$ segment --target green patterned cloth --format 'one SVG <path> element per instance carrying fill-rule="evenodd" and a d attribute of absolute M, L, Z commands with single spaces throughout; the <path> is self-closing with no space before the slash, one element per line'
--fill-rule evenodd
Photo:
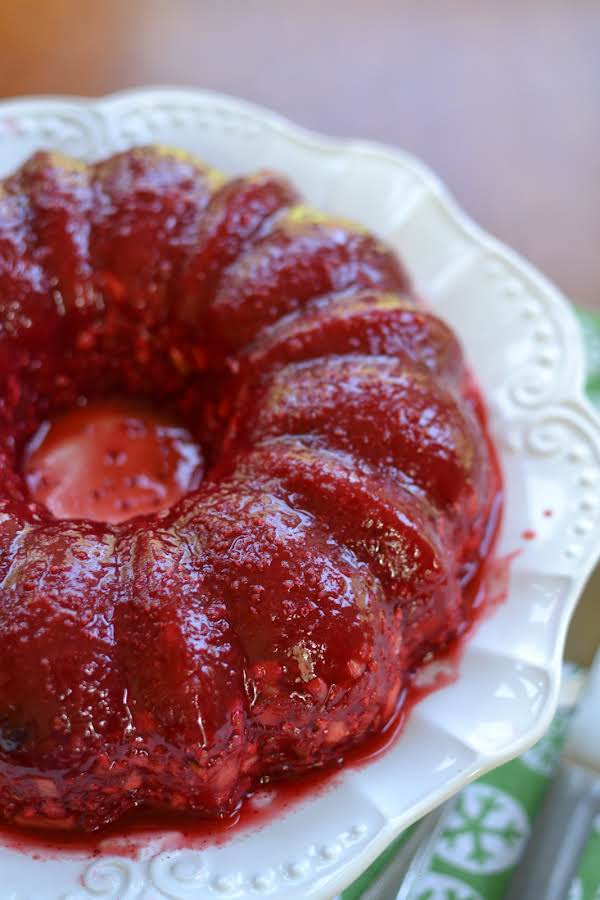
<path fill-rule="evenodd" d="M 558 712 L 549 730 L 540 742 L 522 756 L 495 770 L 465 788 L 457 797 L 453 810 L 439 839 L 427 872 L 423 876 L 410 900 L 501 900 L 514 869 L 528 840 L 534 818 L 553 776 L 566 735 L 571 710 L 564 706 Z M 567 900 L 600 900 L 600 815 L 590 836 Z M 600 410 L 600 317 L 585 311 L 579 311 L 585 342 L 588 367 L 587 388 L 590 398 Z M 342 900 L 358 900 L 408 836 L 409 832 L 400 836 L 342 896 Z M 565 666 L 563 679 L 578 678 L 575 667 Z"/>
<path fill-rule="evenodd" d="M 534 819 L 555 771 L 566 734 L 571 710 L 564 706 L 558 712 L 549 730 L 541 741 L 519 758 L 493 771 L 467 787 L 460 793 L 435 849 L 434 855 L 411 900 L 502 900 L 506 887 L 528 839 Z M 568 900 L 600 900 L 600 815 L 582 857 L 578 875 L 573 884 Z M 358 900 L 380 870 L 406 839 L 403 834 L 342 896 L 344 900 Z M 577 670 L 569 666 L 564 672 L 564 679 L 577 678 Z"/>

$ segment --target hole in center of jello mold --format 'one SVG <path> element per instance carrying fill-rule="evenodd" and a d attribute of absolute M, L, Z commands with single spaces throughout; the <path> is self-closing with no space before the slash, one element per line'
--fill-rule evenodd
<path fill-rule="evenodd" d="M 26 449 L 23 461 L 24 475 L 31 497 L 60 519 L 80 518 L 111 523 L 120 523 L 136 516 L 157 513 L 170 507 L 185 494 L 199 485 L 203 478 L 204 462 L 202 450 L 185 427 L 167 411 L 156 410 L 148 402 L 114 399 L 93 402 L 66 412 L 52 420 L 42 423 Z"/>

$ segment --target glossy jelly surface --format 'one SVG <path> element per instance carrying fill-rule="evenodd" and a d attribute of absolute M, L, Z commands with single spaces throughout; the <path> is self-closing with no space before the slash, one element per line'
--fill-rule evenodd
<path fill-rule="evenodd" d="M 40 153 L 0 185 L 0 811 L 10 824 L 71 831 L 100 829 L 137 808 L 225 817 L 264 779 L 286 778 L 336 763 L 387 728 L 423 662 L 446 650 L 471 621 L 501 511 L 501 480 L 480 397 L 454 334 L 414 296 L 409 277 L 391 249 L 359 227 L 306 209 L 285 180 L 269 172 L 228 181 L 182 152 L 140 147 L 92 165 Z"/>

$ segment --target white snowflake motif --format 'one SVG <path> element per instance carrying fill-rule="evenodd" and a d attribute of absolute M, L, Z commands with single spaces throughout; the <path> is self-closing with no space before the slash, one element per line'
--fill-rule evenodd
<path fill-rule="evenodd" d="M 559 713 L 552 722 L 548 730 L 540 741 L 522 755 L 520 759 L 528 768 L 545 777 L 549 777 L 553 774 L 559 759 L 566 734 L 569 721 L 569 717 Z"/>
<path fill-rule="evenodd" d="M 593 825 L 594 830 L 599 836 L 600 834 L 600 814 L 598 814 L 595 819 Z"/>
<path fill-rule="evenodd" d="M 576 878 L 571 884 L 569 892 L 567 896 L 567 900 L 583 900 L 583 888 L 582 883 L 580 879 Z"/>
<path fill-rule="evenodd" d="M 466 788 L 459 797 L 436 848 L 436 853 L 448 862 L 473 873 L 489 873 L 502 871 L 513 866 L 517 861 L 527 841 L 530 827 L 526 812 L 517 800 L 499 789 L 486 784 L 476 783 Z"/>
<path fill-rule="evenodd" d="M 420 880 L 414 900 L 483 900 L 480 894 L 468 885 L 456 878 L 431 872 L 429 872 Z"/>

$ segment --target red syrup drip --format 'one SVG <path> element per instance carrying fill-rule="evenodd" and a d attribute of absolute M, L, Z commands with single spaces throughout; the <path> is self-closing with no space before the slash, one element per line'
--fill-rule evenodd
<path fill-rule="evenodd" d="M 135 859 L 148 849 L 149 843 L 158 851 L 181 849 L 201 849 L 207 846 L 220 846 L 232 837 L 262 828 L 291 811 L 298 805 L 333 787 L 344 770 L 364 766 L 386 753 L 399 738 L 414 706 L 431 693 L 451 684 L 457 679 L 464 649 L 477 625 L 507 597 L 511 564 L 520 551 L 497 558 L 489 554 L 499 530 L 502 497 L 498 497 L 480 551 L 480 566 L 464 590 L 466 617 L 459 634 L 432 658 L 434 676 L 426 679 L 423 668 L 412 674 L 401 694 L 395 714 L 381 732 L 366 739 L 361 745 L 346 752 L 337 762 L 289 780 L 268 782 L 251 792 L 231 815 L 220 819 L 195 818 L 189 815 L 141 810 L 126 815 L 118 822 L 94 834 L 46 832 L 5 825 L 0 827 L 0 845 L 22 852 L 35 859 L 48 859 L 65 856 L 91 858 L 115 855 Z"/>
<path fill-rule="evenodd" d="M 117 524 L 138 515 L 147 515 L 168 508 L 187 492 L 198 486 L 202 478 L 203 462 L 201 452 L 188 431 L 170 417 L 142 405 L 115 401 L 101 401 L 73 410 L 50 423 L 43 423 L 31 442 L 25 458 L 24 473 L 31 496 L 58 518 L 65 519 L 83 518 Z"/>

